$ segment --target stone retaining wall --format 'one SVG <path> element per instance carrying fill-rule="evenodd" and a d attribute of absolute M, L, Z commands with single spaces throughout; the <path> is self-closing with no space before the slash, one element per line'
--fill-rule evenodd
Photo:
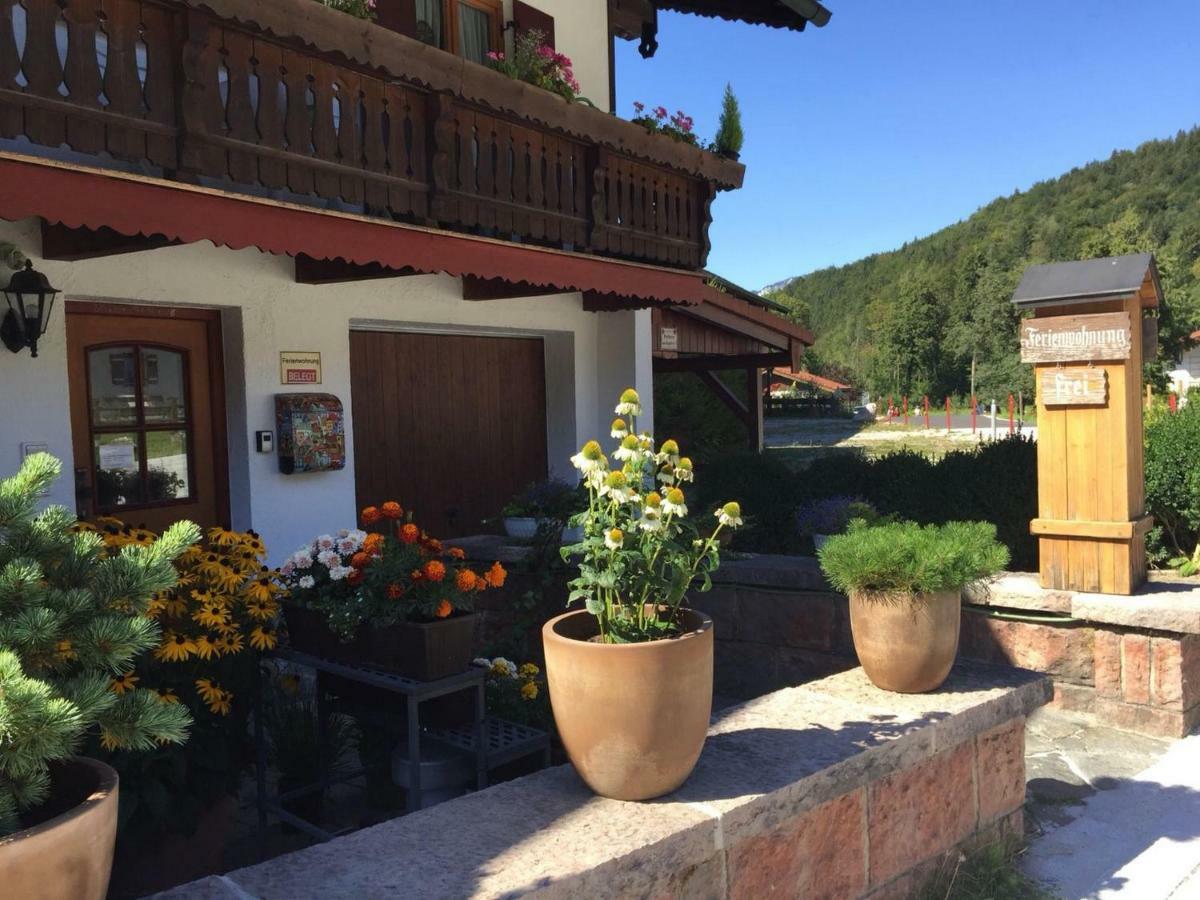
<path fill-rule="evenodd" d="M 964 603 L 960 657 L 1022 667 L 1048 674 L 1055 680 L 1055 703 L 1067 709 L 1094 713 L 1099 720 L 1117 727 L 1157 736 L 1181 737 L 1200 724 L 1200 583 L 1154 577 L 1135 597 L 1041 590 L 1033 575 L 1009 574 Z M 716 621 L 717 690 L 736 697 L 748 697 L 856 665 L 845 598 L 829 588 L 813 558 L 758 556 L 724 562 L 711 592 L 694 599 Z"/>
<path fill-rule="evenodd" d="M 1023 831 L 1025 716 L 1051 696 L 1045 677 L 1005 667 L 962 666 L 938 692 L 925 695 L 888 694 L 873 687 L 858 669 L 756 699 L 717 715 L 698 766 L 684 787 L 668 797 L 640 804 L 612 801 L 592 796 L 568 765 L 550 769 L 262 864 L 186 885 L 160 896 L 175 898 L 315 898 L 336 897 L 475 898 L 761 898 L 766 897 L 905 898 L 960 849 Z"/>

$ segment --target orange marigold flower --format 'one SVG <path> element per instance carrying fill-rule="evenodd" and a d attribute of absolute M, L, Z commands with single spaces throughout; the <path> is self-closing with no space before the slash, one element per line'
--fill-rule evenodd
<path fill-rule="evenodd" d="M 443 552 L 443 546 L 440 540 L 433 538 L 426 538 L 424 542 L 425 547 L 430 553 L 439 554 Z"/>
<path fill-rule="evenodd" d="M 446 572 L 445 565 L 436 560 L 431 560 L 426 562 L 423 568 L 423 575 L 429 580 L 435 582 L 439 582 L 444 579 Z"/>
<path fill-rule="evenodd" d="M 404 593 L 404 587 L 398 583 L 393 583 L 388 585 L 386 593 L 388 598 L 392 600 L 396 600 L 402 597 Z"/>
<path fill-rule="evenodd" d="M 446 555 L 457 560 L 464 560 L 466 555 L 464 550 L 459 547 L 451 547 L 446 551 Z"/>
<path fill-rule="evenodd" d="M 374 506 L 368 506 L 361 510 L 360 516 L 363 523 L 368 525 L 379 521 L 382 517 L 380 510 Z"/>
<path fill-rule="evenodd" d="M 414 523 L 407 523 L 399 528 L 398 535 L 399 539 L 407 544 L 414 544 L 420 539 L 420 530 Z"/>
<path fill-rule="evenodd" d="M 498 588 L 504 585 L 506 577 L 506 571 L 497 560 L 484 576 L 489 586 L 493 588 Z"/>
<path fill-rule="evenodd" d="M 448 599 L 443 598 L 440 602 L 435 613 L 437 618 L 445 618 L 449 616 L 453 610 L 453 607 Z"/>
<path fill-rule="evenodd" d="M 400 518 L 403 514 L 403 510 L 399 503 L 393 501 L 389 501 L 382 504 L 380 511 L 384 517 L 395 520 Z"/>
<path fill-rule="evenodd" d="M 378 555 L 382 553 L 385 543 L 385 539 L 383 535 L 379 533 L 370 533 L 365 538 L 363 544 L 363 551 L 370 555 Z"/>
<path fill-rule="evenodd" d="M 365 573 L 360 569 L 354 569 L 346 578 L 347 583 L 353 586 L 356 586 L 364 581 Z"/>
<path fill-rule="evenodd" d="M 365 552 L 356 552 L 351 558 L 350 565 L 353 567 L 360 570 L 365 568 L 370 562 L 370 556 Z"/>
<path fill-rule="evenodd" d="M 475 588 L 477 577 L 474 572 L 468 569 L 463 569 L 458 571 L 455 580 L 456 586 L 458 590 L 464 592 L 471 591 Z"/>

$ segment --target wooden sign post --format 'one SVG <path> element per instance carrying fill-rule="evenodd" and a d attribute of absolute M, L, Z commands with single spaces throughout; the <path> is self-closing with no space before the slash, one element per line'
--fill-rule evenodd
<path fill-rule="evenodd" d="M 1152 255 L 1139 255 L 1030 267 L 1015 292 L 1012 302 L 1034 314 L 1021 322 L 1021 360 L 1035 365 L 1037 396 L 1039 517 L 1031 522 L 1031 532 L 1039 537 L 1040 579 L 1043 587 L 1130 595 L 1147 577 L 1145 537 L 1152 523 L 1144 508 L 1142 385 L 1144 342 L 1143 311 L 1158 307 L 1162 292 Z"/>

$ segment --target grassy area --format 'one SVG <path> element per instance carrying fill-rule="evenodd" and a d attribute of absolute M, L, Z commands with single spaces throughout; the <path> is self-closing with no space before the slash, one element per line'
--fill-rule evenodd
<path fill-rule="evenodd" d="M 946 864 L 943 868 L 917 895 L 918 900 L 1057 900 L 1057 898 L 1019 870 L 1016 862 L 1020 852 L 1014 843 L 998 842 L 983 847 L 969 855 L 959 857 Z"/>

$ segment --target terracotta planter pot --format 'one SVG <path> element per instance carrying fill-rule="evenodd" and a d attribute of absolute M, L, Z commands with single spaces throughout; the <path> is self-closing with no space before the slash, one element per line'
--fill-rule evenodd
<path fill-rule="evenodd" d="M 103 900 L 107 892 L 111 872 L 117 822 L 118 775 L 112 768 L 97 760 L 77 757 L 52 768 L 52 793 L 42 811 L 50 817 L 21 831 L 0 839 L 0 895 L 37 900 Z"/>
<path fill-rule="evenodd" d="M 705 741 L 711 713 L 713 674 L 713 624 L 711 618 L 691 610 L 680 610 L 685 633 L 677 638 L 646 643 L 614 645 L 588 641 L 598 633 L 596 619 L 585 611 L 566 613 L 547 622 L 543 629 L 547 681 L 556 724 L 569 759 L 591 789 L 602 796 L 623 800 L 644 800 L 670 793 L 684 782 L 696 764 Z"/>
<path fill-rule="evenodd" d="M 961 591 L 947 591 L 933 594 L 881 596 L 852 591 L 849 600 L 851 624 L 854 646 L 860 662 L 871 681 L 881 689 L 903 693 L 918 693 L 936 690 L 947 677 L 956 657 L 959 639 L 961 611 Z"/>
<path fill-rule="evenodd" d="M 285 605 L 284 609 L 291 645 L 296 651 L 349 665 L 367 666 L 420 681 L 436 680 L 467 670 L 473 655 L 478 614 L 472 613 L 426 623 L 401 623 L 384 627 L 362 627 L 351 642 L 343 642 L 328 627 L 323 614 L 292 605 Z"/>

